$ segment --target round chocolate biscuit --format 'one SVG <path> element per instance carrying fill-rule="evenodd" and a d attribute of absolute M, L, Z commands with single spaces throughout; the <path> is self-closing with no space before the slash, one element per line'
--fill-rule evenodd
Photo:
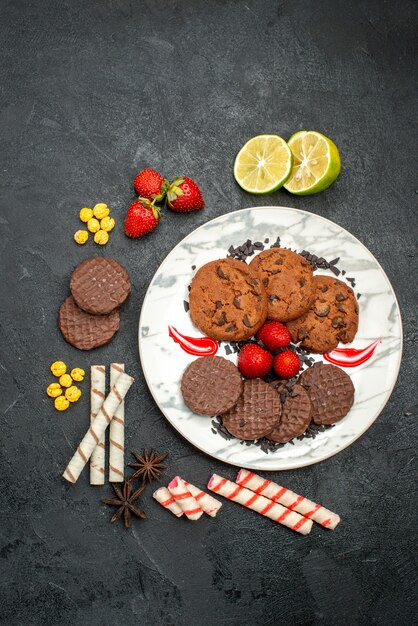
<path fill-rule="evenodd" d="M 94 257 L 79 264 L 72 273 L 70 281 L 70 289 L 73 297 L 78 306 L 87 312 L 96 315 L 107 315 L 124 303 L 130 294 L 131 288 L 129 276 L 125 268 L 112 258 Z"/>
<path fill-rule="evenodd" d="M 243 385 L 242 379 L 238 369 L 232 362 L 217 356 L 201 357 L 192 362 L 184 371 L 181 382 L 181 390 L 185 404 L 196 414 L 212 416 L 220 415 L 233 407 L 242 393 Z"/>
<path fill-rule="evenodd" d="M 68 343 L 81 350 L 90 350 L 106 344 L 110 341 L 119 328 L 119 311 L 117 310 L 107 315 L 96 316 L 88 313 L 79 308 L 72 296 L 69 296 L 62 305 L 59 312 L 59 327 L 64 338 Z"/>
<path fill-rule="evenodd" d="M 303 372 L 300 377 L 298 382 L 305 388 L 311 401 L 313 410 L 312 419 L 317 424 L 329 425 L 339 421 L 348 413 L 354 401 L 355 390 L 351 378 L 339 367 L 329 364 L 316 364 Z"/>
<path fill-rule="evenodd" d="M 285 443 L 303 434 L 311 421 L 313 411 L 311 402 L 307 392 L 301 385 L 297 384 L 293 385 L 289 391 L 283 383 L 277 390 L 280 396 L 283 394 L 282 409 L 281 415 L 278 426 L 268 435 L 268 439 L 274 442 Z"/>
<path fill-rule="evenodd" d="M 313 279 L 315 290 L 315 299 L 308 311 L 299 318 L 285 324 L 291 333 L 294 342 L 301 342 L 302 347 L 312 352 L 319 353 L 329 352 L 336 348 L 339 342 L 350 343 L 354 339 L 358 326 L 358 304 L 353 290 L 345 283 L 333 277 L 321 275 L 316 275 Z"/>
<path fill-rule="evenodd" d="M 244 381 L 243 391 L 235 406 L 229 411 L 222 416 L 223 425 L 229 432 L 233 436 L 243 440 L 254 440 L 268 435 L 276 426 L 280 417 L 282 408 L 278 394 L 271 386 L 260 379 L 251 379 Z"/>
<path fill-rule="evenodd" d="M 252 261 L 250 265 L 260 276 L 269 298 L 267 318 L 273 320 L 284 322 L 297 318 L 308 310 L 314 300 L 313 272 L 311 264 L 299 254 L 286 249 L 274 247 L 259 253 Z"/>
<path fill-rule="evenodd" d="M 206 335 L 217 340 L 238 341 L 248 339 L 256 333 L 265 321 L 267 313 L 267 295 L 256 272 L 243 262 L 232 258 L 226 258 L 207 263 L 198 270 L 191 283 L 189 299 L 190 314 L 193 324 Z"/>

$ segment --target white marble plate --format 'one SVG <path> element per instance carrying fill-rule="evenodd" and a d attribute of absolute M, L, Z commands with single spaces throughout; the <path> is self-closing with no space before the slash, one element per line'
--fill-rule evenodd
<path fill-rule="evenodd" d="M 232 212 L 210 221 L 194 231 L 175 247 L 163 262 L 152 279 L 144 301 L 139 326 L 139 344 L 142 367 L 149 388 L 157 404 L 170 423 L 190 442 L 204 452 L 226 463 L 257 470 L 285 470 L 314 464 L 335 454 L 351 444 L 371 426 L 387 403 L 397 378 L 402 354 L 402 326 L 398 304 L 392 288 L 382 268 L 370 252 L 351 234 L 331 221 L 304 211 L 282 207 L 255 207 Z M 249 237 L 253 241 L 263 241 L 268 236 L 273 243 L 278 234 L 281 238 L 281 245 L 301 251 L 305 249 L 328 260 L 340 257 L 339 267 L 356 280 L 355 291 L 363 294 L 359 300 L 359 330 L 352 345 L 357 348 L 365 347 L 378 338 L 383 340 L 370 360 L 358 367 L 345 369 L 352 378 L 356 390 L 355 401 L 350 413 L 332 428 L 317 435 L 315 439 L 305 439 L 290 443 L 268 455 L 255 445 L 247 446 L 234 439 L 227 441 L 211 431 L 211 418 L 194 415 L 183 403 L 179 384 L 183 370 L 195 357 L 186 353 L 168 335 L 168 325 L 172 325 L 185 335 L 201 337 L 185 311 L 183 301 L 188 299 L 188 286 L 194 274 L 193 265 L 199 267 L 209 261 L 226 256 L 228 247 L 240 245 Z M 223 343 L 217 355 L 226 356 Z"/>

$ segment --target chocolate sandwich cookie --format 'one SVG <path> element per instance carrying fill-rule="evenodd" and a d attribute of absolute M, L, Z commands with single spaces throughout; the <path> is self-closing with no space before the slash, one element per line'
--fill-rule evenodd
<path fill-rule="evenodd" d="M 217 356 L 201 357 L 192 362 L 184 371 L 181 382 L 181 390 L 185 404 L 195 413 L 210 416 L 220 415 L 233 407 L 242 393 L 243 383 L 239 370 L 232 362 Z"/>
<path fill-rule="evenodd" d="M 346 343 L 353 341 L 358 328 L 358 304 L 353 290 L 345 283 L 335 278 L 328 276 L 314 276 L 315 299 L 310 308 L 306 313 L 297 319 L 285 324 L 291 333 L 294 342 L 301 342 L 302 347 L 312 352 L 319 353 L 329 352 L 336 348 L 339 342 Z"/>
<path fill-rule="evenodd" d="M 253 379 L 251 380 L 245 380 L 242 394 L 233 408 L 222 416 L 223 425 L 229 432 L 233 436 L 243 440 L 254 440 L 268 435 L 277 426 L 282 410 L 280 399 L 276 391 L 269 385 L 260 379 Z"/>
<path fill-rule="evenodd" d="M 308 310 L 314 299 L 313 273 L 311 264 L 299 254 L 283 248 L 271 248 L 260 253 L 253 259 L 250 265 L 260 276 L 269 297 L 268 312 L 268 319 L 284 322 L 297 318 Z"/>
<path fill-rule="evenodd" d="M 126 301 L 131 291 L 131 286 L 129 276 L 125 268 L 112 258 L 94 257 L 79 264 L 72 273 L 70 283 L 70 289 L 76 304 L 86 312 L 96 315 L 103 315 L 111 313 Z"/>
<path fill-rule="evenodd" d="M 278 425 L 274 429 L 268 436 L 268 439 L 274 442 L 285 443 L 303 434 L 311 421 L 313 411 L 311 402 L 307 392 L 301 385 L 297 384 L 293 385 L 291 389 L 287 389 L 286 385 L 282 384 L 276 389 L 282 401 L 282 410 Z"/>
<path fill-rule="evenodd" d="M 190 315 L 193 323 L 206 335 L 217 340 L 237 341 L 248 339 L 256 333 L 265 321 L 267 313 L 267 295 L 256 272 L 243 262 L 232 258 L 228 258 L 210 262 L 201 267 L 192 280 L 189 298 Z"/>
<path fill-rule="evenodd" d="M 119 312 L 117 310 L 107 315 L 96 316 L 88 313 L 79 308 L 72 296 L 69 296 L 62 305 L 59 312 L 59 327 L 64 338 L 68 343 L 81 350 L 89 350 L 107 344 L 112 338 L 119 328 Z"/>
<path fill-rule="evenodd" d="M 312 416 L 313 421 L 317 424 L 329 425 L 339 421 L 349 412 L 354 400 L 355 389 L 350 377 L 339 367 L 329 364 L 316 364 L 303 372 L 299 379 L 299 384 L 305 388 L 312 404 L 313 411 Z"/>

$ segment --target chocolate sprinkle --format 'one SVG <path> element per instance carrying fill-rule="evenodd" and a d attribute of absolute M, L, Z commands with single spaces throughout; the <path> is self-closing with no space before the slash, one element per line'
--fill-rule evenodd
<path fill-rule="evenodd" d="M 189 310 L 189 302 L 185 300 L 183 302 L 185 312 L 187 313 Z"/>

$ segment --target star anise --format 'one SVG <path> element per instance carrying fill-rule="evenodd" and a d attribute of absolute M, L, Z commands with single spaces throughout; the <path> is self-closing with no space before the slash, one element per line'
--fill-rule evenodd
<path fill-rule="evenodd" d="M 145 486 L 142 484 L 137 490 L 133 492 L 132 486 L 129 480 L 125 479 L 123 486 L 123 493 L 117 484 L 111 482 L 111 485 L 117 497 L 118 498 L 110 498 L 102 499 L 102 502 L 109 505 L 118 507 L 110 521 L 114 522 L 123 517 L 125 528 L 130 528 L 131 524 L 131 516 L 132 514 L 142 519 L 145 517 L 144 511 L 136 507 L 133 503 L 141 494 L 144 490 Z"/>
<path fill-rule="evenodd" d="M 159 455 L 155 449 L 153 449 L 149 453 L 147 449 L 144 449 L 142 456 L 132 450 L 133 455 L 137 461 L 137 463 L 128 463 L 129 466 L 137 469 L 129 479 L 132 481 L 139 477 L 144 485 L 147 482 L 151 482 L 156 479 L 159 479 L 162 473 L 167 467 L 161 464 L 168 455 L 168 453 L 164 453 Z"/>

